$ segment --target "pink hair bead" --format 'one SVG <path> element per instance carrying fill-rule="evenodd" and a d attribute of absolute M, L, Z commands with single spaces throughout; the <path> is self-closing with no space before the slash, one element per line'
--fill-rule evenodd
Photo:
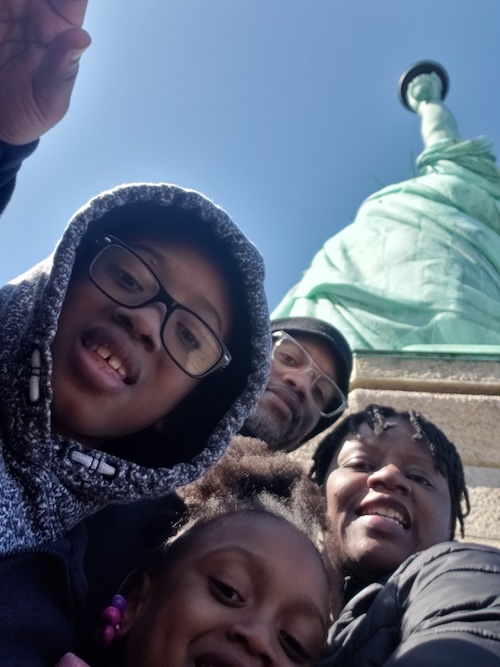
<path fill-rule="evenodd" d="M 117 625 L 121 621 L 122 613 L 120 610 L 113 606 L 109 606 L 104 609 L 101 615 L 101 620 L 108 623 L 112 625 Z"/>
<path fill-rule="evenodd" d="M 102 630 L 100 638 L 103 645 L 108 646 L 114 641 L 116 635 L 116 631 L 114 627 L 110 625 L 106 625 Z"/>
<path fill-rule="evenodd" d="M 113 643 L 120 628 L 122 627 L 123 615 L 127 605 L 126 600 L 122 595 L 117 594 L 113 598 L 110 606 L 106 607 L 102 612 L 100 618 L 101 623 L 97 633 L 97 637 L 101 644 L 108 646 Z"/>

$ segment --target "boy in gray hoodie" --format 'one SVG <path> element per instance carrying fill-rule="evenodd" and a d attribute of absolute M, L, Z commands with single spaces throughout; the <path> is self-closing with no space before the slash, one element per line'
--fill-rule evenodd
<path fill-rule="evenodd" d="M 95 197 L 74 215 L 52 256 L 0 290 L 0 390 L 1 399 L 0 514 L 0 572 L 5 611 L 0 621 L 1 664 L 48 664 L 71 645 L 71 630 L 82 599 L 81 556 L 85 540 L 81 520 L 107 505 L 163 496 L 196 478 L 220 457 L 233 434 L 237 432 L 266 382 L 270 344 L 268 313 L 263 287 L 263 267 L 260 255 L 223 210 L 200 194 L 174 185 L 138 183 L 119 187 Z M 0 201 L 4 206 L 13 191 L 15 175 L 23 158 L 35 148 L 37 138 L 64 116 L 77 68 L 77 59 L 90 40 L 81 27 L 86 4 L 83 0 L 19 1 L 2 2 L 0 70 Z M 35 572 L 51 572 L 52 558 L 57 562 L 58 574 L 32 580 Z M 31 601 L 28 615 L 21 601 L 27 595 Z M 40 651 L 32 634 L 35 627 L 40 640 Z"/>

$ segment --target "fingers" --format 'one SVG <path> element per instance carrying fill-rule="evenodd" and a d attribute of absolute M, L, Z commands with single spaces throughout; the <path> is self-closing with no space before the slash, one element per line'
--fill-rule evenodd
<path fill-rule="evenodd" d="M 87 8 L 88 0 L 48 0 L 48 1 L 54 12 L 65 19 L 70 24 L 76 27 L 80 27 L 82 26 L 85 14 Z"/>
<path fill-rule="evenodd" d="M 87 663 L 80 659 L 72 653 L 66 653 L 57 664 L 56 667 L 89 667 Z"/>
<path fill-rule="evenodd" d="M 79 61 L 82 54 L 90 44 L 90 35 L 80 28 L 72 28 L 58 34 L 49 45 L 37 71 L 34 82 L 36 100 L 41 114 L 47 124 L 47 129 L 53 126 L 64 116 L 68 108 L 74 83 L 78 72 Z M 80 0 L 70 0 L 76 4 Z"/>

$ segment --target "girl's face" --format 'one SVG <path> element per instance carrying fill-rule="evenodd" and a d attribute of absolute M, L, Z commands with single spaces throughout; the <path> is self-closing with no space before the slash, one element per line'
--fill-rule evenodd
<path fill-rule="evenodd" d="M 153 424 L 171 411 L 196 387 L 200 380 L 193 379 L 177 366 L 163 347 L 160 334 L 167 306 L 159 302 L 135 309 L 122 306 L 103 294 L 85 274 L 71 280 L 59 319 L 57 332 L 52 345 L 53 360 L 52 391 L 53 430 L 89 444 L 133 433 Z M 154 272 L 161 284 L 174 299 L 194 312 L 207 322 L 222 340 L 228 335 L 231 322 L 230 300 L 225 276 L 213 260 L 188 244 L 145 240 L 133 245 L 134 250 Z"/>
<path fill-rule="evenodd" d="M 414 439 L 412 427 L 404 420 L 393 418 L 396 425 L 377 436 L 366 423 L 359 427 L 357 436 L 346 436 L 330 467 L 326 483 L 327 511 L 330 522 L 332 539 L 330 546 L 333 560 L 345 570 L 365 581 L 372 581 L 394 570 L 412 554 L 449 539 L 451 528 L 451 500 L 447 480 L 437 469 L 428 444 Z"/>
<path fill-rule="evenodd" d="M 126 612 L 131 615 L 124 629 L 127 634 L 125 667 L 237 667 L 309 665 L 319 653 L 325 640 L 329 615 L 328 581 L 319 555 L 307 538 L 285 521 L 270 515 L 248 512 L 241 512 L 215 520 L 195 534 L 184 555 L 161 576 L 153 581 L 145 579 L 133 608 Z"/>

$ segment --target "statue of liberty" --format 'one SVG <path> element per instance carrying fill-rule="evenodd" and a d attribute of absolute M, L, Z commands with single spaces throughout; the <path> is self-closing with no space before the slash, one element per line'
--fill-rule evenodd
<path fill-rule="evenodd" d="M 448 76 L 440 65 L 427 61 L 412 66 L 401 78 L 400 93 L 403 104 L 420 115 L 425 148 L 417 160 L 420 176 L 384 188 L 367 199 L 360 208 L 354 222 L 326 242 L 298 284 L 292 288 L 274 312 L 272 317 L 311 316 L 328 321 L 342 331 L 354 350 L 463 350 L 482 352 L 493 349 L 485 346 L 500 346 L 500 177 L 489 141 L 482 137 L 468 141 L 460 139 L 454 117 L 443 103 L 448 87 Z"/>

